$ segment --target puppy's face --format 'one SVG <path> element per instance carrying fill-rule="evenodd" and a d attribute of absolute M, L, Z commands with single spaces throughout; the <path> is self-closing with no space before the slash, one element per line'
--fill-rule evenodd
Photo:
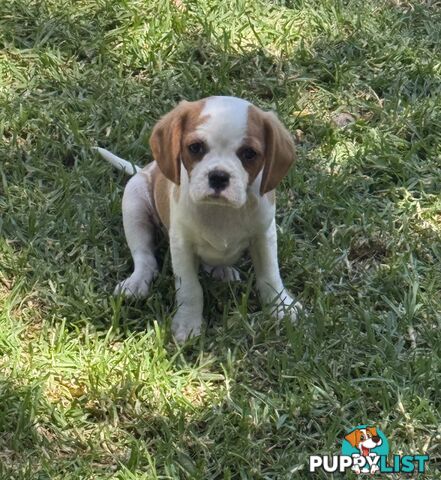
<path fill-rule="evenodd" d="M 152 150 L 159 167 L 165 176 L 176 184 L 180 184 L 181 176 L 181 163 L 187 172 L 190 198 L 196 203 L 206 203 L 217 204 L 239 208 L 246 203 L 250 185 L 258 178 L 261 196 L 275 187 L 286 173 L 294 159 L 294 147 L 291 137 L 274 114 L 262 111 L 244 100 L 232 97 L 211 97 L 197 102 L 183 102 L 158 122 L 152 134 L 151 141 Z"/>
<path fill-rule="evenodd" d="M 376 427 L 368 427 L 364 429 L 358 429 L 345 436 L 345 439 L 353 446 L 357 448 L 365 454 L 366 451 L 381 445 L 382 441 L 378 435 Z"/>

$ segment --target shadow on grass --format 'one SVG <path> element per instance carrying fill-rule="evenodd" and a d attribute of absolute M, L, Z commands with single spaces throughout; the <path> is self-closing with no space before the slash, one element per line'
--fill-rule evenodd
<path fill-rule="evenodd" d="M 126 436 L 111 424 L 105 413 L 101 410 L 83 405 L 81 401 L 75 401 L 69 406 L 65 399 L 63 405 L 55 400 L 51 403 L 41 385 L 32 385 L 24 387 L 5 379 L 0 378 L 0 400 L 2 407 L 0 418 L 0 475 L 3 480 L 58 478 L 61 474 L 74 478 L 95 478 L 100 474 L 108 474 L 117 470 L 126 463 L 130 463 L 130 451 L 129 432 Z M 121 438 L 121 451 L 111 451 L 99 442 L 99 435 L 107 430 L 115 435 L 117 431 Z M 149 422 L 150 428 L 154 429 L 154 424 Z M 131 430 L 128 426 L 127 433 Z"/>
<path fill-rule="evenodd" d="M 0 378 L 0 400 L 3 406 L 0 421 L 0 473 L 2 479 L 49 478 L 63 474 L 70 478 L 96 478 L 100 475 L 142 471 L 151 473 L 153 478 L 162 472 L 172 478 L 216 478 L 227 473 L 234 475 L 240 469 L 256 474 L 281 474 L 296 463 L 300 466 L 306 461 L 308 453 L 321 446 L 318 438 L 314 441 L 304 439 L 301 431 L 310 429 L 305 418 L 298 421 L 297 433 L 293 435 L 291 421 L 286 418 L 277 419 L 277 410 L 282 401 L 269 390 L 263 396 L 257 383 L 252 389 L 245 384 L 233 384 L 228 396 L 219 395 L 211 402 L 204 397 L 205 391 L 196 387 L 178 399 L 168 398 L 159 411 L 153 406 L 149 410 L 148 400 L 141 410 L 131 398 L 110 398 L 116 393 L 112 390 L 102 399 L 95 399 L 86 394 L 70 402 L 66 400 L 49 402 L 40 386 L 22 387 Z M 306 399 L 301 408 L 307 408 Z"/>
<path fill-rule="evenodd" d="M 39 456 L 43 454 L 49 455 L 50 439 L 38 432 L 39 416 L 41 412 L 41 407 L 44 402 L 44 395 L 39 386 L 22 387 L 11 383 L 10 380 L 0 378 L 0 401 L 2 405 L 0 417 L 0 475 L 5 479 L 32 477 L 35 472 L 35 468 L 40 462 Z M 40 452 L 36 459 L 35 452 L 36 446 Z"/>

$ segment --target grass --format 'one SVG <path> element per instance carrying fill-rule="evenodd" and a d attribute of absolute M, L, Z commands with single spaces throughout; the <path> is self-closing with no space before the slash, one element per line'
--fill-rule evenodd
<path fill-rule="evenodd" d="M 418 478 L 441 479 L 441 294 L 441 102 L 441 12 L 438 2 L 386 0 L 199 1 L 151 2 L 120 0 L 11 0 L 0 4 L 0 479 L 237 479 L 340 478 L 332 475 L 308 473 L 308 455 L 338 453 L 347 428 L 373 422 L 386 433 L 393 453 L 431 455 L 427 473 Z M 248 259 L 240 265 L 245 282 L 231 287 L 204 280 L 208 326 L 202 338 L 180 349 L 170 339 L 169 322 L 174 310 L 174 292 L 168 248 L 161 244 L 162 270 L 147 301 L 124 302 L 111 296 L 114 285 L 131 271 L 130 257 L 123 235 L 120 203 L 126 178 L 93 154 L 90 147 L 99 144 L 141 165 L 151 160 L 147 138 L 156 120 L 179 101 L 216 94 L 241 95 L 265 109 L 274 109 L 298 139 L 298 161 L 278 191 L 279 259 L 285 283 L 312 312 L 295 327 L 274 321 L 259 309 Z"/>

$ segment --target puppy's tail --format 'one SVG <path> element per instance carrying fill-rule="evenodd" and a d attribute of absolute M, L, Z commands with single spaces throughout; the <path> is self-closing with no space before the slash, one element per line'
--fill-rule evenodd
<path fill-rule="evenodd" d="M 139 166 L 134 165 L 131 163 L 115 155 L 109 151 L 103 148 L 97 147 L 92 148 L 97 151 L 101 156 L 115 167 L 120 170 L 122 170 L 129 175 L 133 175 L 142 170 Z"/>

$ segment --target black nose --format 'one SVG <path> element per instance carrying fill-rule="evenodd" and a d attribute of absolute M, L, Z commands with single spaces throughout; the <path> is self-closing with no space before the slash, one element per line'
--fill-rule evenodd
<path fill-rule="evenodd" d="M 208 174 L 208 178 L 209 186 L 215 190 L 217 191 L 221 191 L 225 189 L 228 185 L 229 183 L 230 175 L 226 172 L 219 170 L 213 170 Z"/>
<path fill-rule="evenodd" d="M 379 443 L 381 439 L 380 438 L 379 436 L 373 436 L 372 439 L 375 443 Z"/>

